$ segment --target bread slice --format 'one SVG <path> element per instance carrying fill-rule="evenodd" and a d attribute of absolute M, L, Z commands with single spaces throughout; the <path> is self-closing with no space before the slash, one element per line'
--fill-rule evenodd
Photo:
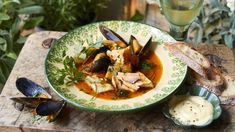
<path fill-rule="evenodd" d="M 220 95 L 221 95 L 225 88 L 224 85 L 224 79 L 222 75 L 220 73 L 214 72 L 214 71 L 213 69 L 210 75 L 212 77 L 210 77 L 211 79 L 210 80 L 205 78 L 204 78 L 195 72 L 194 71 L 193 76 L 196 82 L 196 84 L 202 86 L 206 88 L 210 91 L 214 93 L 219 96 Z"/>
<path fill-rule="evenodd" d="M 235 105 L 235 77 L 233 77 L 225 73 L 221 74 L 223 75 L 225 83 L 225 89 L 221 94 L 219 97 L 221 101 L 221 104 L 224 104 Z"/>
<path fill-rule="evenodd" d="M 197 73 L 203 77 L 208 79 L 210 76 L 210 67 L 211 69 L 210 61 L 205 57 L 201 54 L 192 48 L 187 44 L 183 42 L 169 42 L 171 43 L 166 43 L 165 45 L 173 55 L 179 59 L 186 64 Z"/>

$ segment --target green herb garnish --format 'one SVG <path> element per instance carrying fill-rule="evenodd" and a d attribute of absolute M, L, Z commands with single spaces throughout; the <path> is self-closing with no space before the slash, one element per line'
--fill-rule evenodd
<path fill-rule="evenodd" d="M 124 97 L 128 98 L 129 96 L 129 92 L 126 90 L 120 89 L 118 90 L 117 91 L 117 96 L 120 97 Z"/>
<path fill-rule="evenodd" d="M 64 80 L 66 79 L 70 80 L 65 83 L 68 85 L 70 85 L 78 82 L 79 81 L 83 80 L 84 78 L 84 76 L 82 72 L 78 71 L 78 70 L 75 64 L 76 64 L 76 63 L 73 57 L 66 56 L 63 62 L 64 66 L 64 68 L 60 70 L 60 76 L 58 80 L 60 84 L 64 84 Z"/>
<path fill-rule="evenodd" d="M 141 70 L 151 70 L 154 66 L 155 68 L 155 64 L 151 63 L 147 61 L 141 61 L 140 66 Z"/>

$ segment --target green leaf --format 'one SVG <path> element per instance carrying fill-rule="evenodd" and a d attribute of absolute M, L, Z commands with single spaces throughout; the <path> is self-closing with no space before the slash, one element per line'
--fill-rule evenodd
<path fill-rule="evenodd" d="M 44 19 L 43 16 L 39 16 L 41 17 L 37 17 L 31 18 L 25 23 L 24 28 L 27 29 L 31 29 L 39 25 L 43 20 Z"/>
<path fill-rule="evenodd" d="M 16 42 L 18 44 L 24 44 L 27 38 L 28 37 L 19 36 L 19 37 Z"/>
<path fill-rule="evenodd" d="M 64 66 L 64 68 L 59 71 L 59 76 L 58 81 L 60 84 L 64 84 L 64 80 L 66 77 L 70 80 L 67 82 L 66 81 L 66 85 L 72 84 L 84 79 L 84 77 L 83 73 L 78 71 L 77 67 L 75 65 L 75 61 L 73 57 L 66 56 L 63 62 Z"/>
<path fill-rule="evenodd" d="M 30 7 L 26 7 L 18 10 L 18 13 L 21 14 L 38 14 L 43 13 L 43 8 L 40 6 L 28 6 Z"/>
<path fill-rule="evenodd" d="M 3 60 L 0 64 L 1 64 L 1 67 L 0 67 L 3 75 L 5 79 L 7 79 L 10 73 L 12 67 L 8 67 L 4 62 Z"/>
<path fill-rule="evenodd" d="M 0 13 L 0 21 L 3 21 L 11 19 L 10 18 L 10 16 L 9 15 L 4 13 Z"/>
<path fill-rule="evenodd" d="M 11 59 L 12 58 L 5 57 L 5 58 L 0 60 L 0 61 L 4 61 L 5 64 L 9 67 L 13 67 L 15 63 L 15 60 Z"/>
<path fill-rule="evenodd" d="M 230 34 L 228 34 L 224 36 L 224 41 L 227 47 L 228 46 L 229 48 L 233 48 L 233 43 L 234 45 L 232 35 Z"/>
<path fill-rule="evenodd" d="M 13 24 L 12 23 L 11 32 L 13 38 L 18 34 L 20 30 L 20 26 L 21 20 L 18 16 L 16 19 L 15 17 L 15 20 Z"/>
<path fill-rule="evenodd" d="M 4 38 L 0 37 L 0 44 L 6 43 L 6 40 Z"/>
<path fill-rule="evenodd" d="M 13 0 L 11 1 L 18 4 L 22 3 L 18 0 Z"/>
<path fill-rule="evenodd" d="M 10 33 L 6 30 L 4 30 L 0 29 L 0 36 L 8 35 Z"/>
<path fill-rule="evenodd" d="M 235 29 L 230 29 L 229 32 L 234 35 L 235 35 Z"/>
<path fill-rule="evenodd" d="M 6 54 L 6 56 L 12 59 L 16 60 L 17 56 L 14 52 L 10 52 Z"/>
<path fill-rule="evenodd" d="M 137 9 L 134 15 L 134 16 L 131 17 L 131 21 L 139 22 L 143 21 L 144 17 Z"/>
<path fill-rule="evenodd" d="M 3 84 L 1 85 L 5 84 L 6 80 L 6 78 L 3 73 L 1 67 L 0 68 L 0 84 Z"/>
<path fill-rule="evenodd" d="M 0 37 L 0 50 L 5 51 L 7 50 L 7 44 L 5 39 Z"/>
<path fill-rule="evenodd" d="M 213 25 L 207 25 L 204 30 L 205 30 L 205 35 L 207 36 L 215 30 L 213 29 L 215 29 L 217 28 Z"/>

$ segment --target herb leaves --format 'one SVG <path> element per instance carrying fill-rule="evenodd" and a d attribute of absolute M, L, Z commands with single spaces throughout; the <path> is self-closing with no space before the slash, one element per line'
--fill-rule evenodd
<path fill-rule="evenodd" d="M 141 61 L 140 64 L 140 69 L 143 70 L 150 70 L 154 67 L 156 66 L 156 65 L 147 61 Z"/>
<path fill-rule="evenodd" d="M 75 64 L 76 64 L 76 63 L 73 57 L 66 56 L 63 62 L 64 68 L 59 71 L 60 72 L 60 76 L 58 80 L 60 84 L 64 84 L 66 79 L 68 79 L 68 82 L 67 80 L 66 85 L 70 85 L 78 82 L 79 81 L 83 80 L 84 78 L 84 76 L 82 72 L 79 72 Z"/>

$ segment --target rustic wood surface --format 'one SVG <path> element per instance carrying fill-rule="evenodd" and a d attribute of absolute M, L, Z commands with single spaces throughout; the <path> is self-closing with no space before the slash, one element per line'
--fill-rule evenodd
<path fill-rule="evenodd" d="M 15 86 L 15 80 L 19 77 L 26 77 L 49 89 L 54 98 L 60 99 L 48 86 L 44 73 L 44 60 L 48 50 L 42 47 L 42 41 L 48 38 L 59 38 L 66 33 L 44 31 L 44 32 L 35 33 L 29 37 L 22 50 L 3 90 L 0 97 L 0 132 L 18 132 L 25 131 L 23 132 L 34 131 L 99 131 L 125 131 L 123 132 L 132 131 L 160 131 L 164 132 L 179 131 L 191 131 L 195 129 L 180 128 L 161 114 L 162 104 L 141 111 L 126 113 L 98 113 L 79 109 L 69 105 L 66 107 L 65 111 L 58 120 L 49 124 L 44 118 L 33 115 L 30 109 L 23 109 L 23 111 L 19 111 L 15 109 L 14 104 L 9 98 L 23 96 L 22 94 L 18 92 Z M 223 106 L 223 112 L 221 117 L 206 128 L 196 129 L 197 131 L 231 131 L 235 130 L 235 106 Z M 227 61 L 222 65 L 229 71 L 227 72 L 235 77 L 234 60 L 232 52 L 224 46 L 218 45 L 211 46 L 211 47 L 200 45 L 198 47 L 201 52 L 215 54 L 228 61 Z M 159 9 L 156 5 L 149 5 L 147 15 L 145 21 L 145 23 L 155 26 L 167 31 L 169 30 L 168 25 L 162 15 L 160 14 Z"/>
<path fill-rule="evenodd" d="M 137 112 L 116 114 L 98 113 L 79 109 L 68 106 L 60 119 L 52 123 L 48 123 L 45 119 L 38 116 L 34 116 L 30 110 L 31 109 L 24 109 L 23 111 L 19 111 L 14 108 L 13 102 L 9 99 L 10 97 L 23 96 L 22 94 L 18 92 L 15 86 L 15 80 L 19 77 L 27 77 L 41 85 L 48 88 L 44 73 L 44 60 L 48 50 L 42 47 L 42 41 L 48 38 L 59 38 L 65 33 L 55 32 L 48 32 L 44 31 L 44 32 L 35 33 L 29 37 L 23 49 L 3 90 L 1 94 L 0 109 L 0 131 L 22 131 L 33 131 L 42 130 L 49 131 L 47 130 L 56 131 L 154 131 L 152 130 L 160 131 L 183 130 L 191 130 L 179 128 L 172 123 L 172 122 L 165 118 L 161 112 L 161 105 L 155 106 L 149 109 L 144 110 Z M 208 127 L 201 130 L 225 130 L 229 131 L 235 128 L 235 109 L 232 105 L 223 110 L 223 114 L 218 120 Z M 55 93 L 51 91 L 54 98 L 59 98 Z M 228 56 L 232 57 L 229 51 Z M 219 51 L 221 49 L 216 49 Z"/>

